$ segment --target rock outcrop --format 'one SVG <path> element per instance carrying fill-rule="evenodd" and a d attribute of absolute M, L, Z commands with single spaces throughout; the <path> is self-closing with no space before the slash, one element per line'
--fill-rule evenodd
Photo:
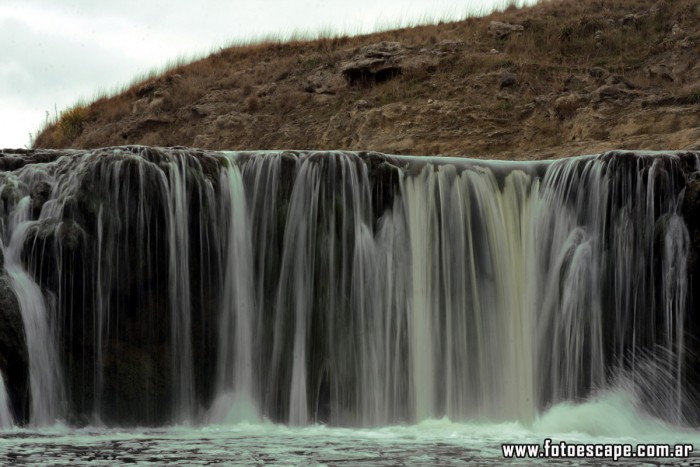
<path fill-rule="evenodd" d="M 524 26 L 516 24 L 507 23 L 498 21 L 491 21 L 488 30 L 491 35 L 500 40 L 504 40 L 510 37 L 512 34 L 517 33 L 524 31 Z"/>
<path fill-rule="evenodd" d="M 416 50 L 404 47 L 400 42 L 382 42 L 363 47 L 358 54 L 348 61 L 341 63 L 340 70 L 349 85 L 373 85 L 382 83 L 392 79 L 403 73 L 423 70 L 429 73 L 434 71 L 439 61 L 438 56 L 458 51 L 461 46 L 457 43 L 441 43 L 434 49 L 424 49 Z"/>
<path fill-rule="evenodd" d="M 341 64 L 341 71 L 347 80 L 349 84 L 374 83 L 380 83 L 388 80 L 396 76 L 401 73 L 402 68 L 400 64 L 406 53 L 406 49 L 397 42 L 383 42 L 364 47 L 357 56 L 353 57 L 350 61 Z"/>
<path fill-rule="evenodd" d="M 0 369 L 4 376 L 13 415 L 17 423 L 24 424 L 29 421 L 31 399 L 29 381 L 29 364 L 24 327 L 18 301 L 11 287 L 10 280 L 5 272 L 0 277 Z M 0 270 L 4 272 L 1 265 Z"/>

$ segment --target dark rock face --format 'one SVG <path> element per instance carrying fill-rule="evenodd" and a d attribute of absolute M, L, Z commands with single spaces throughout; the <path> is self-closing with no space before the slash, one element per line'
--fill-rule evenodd
<path fill-rule="evenodd" d="M 700 336 L 700 172 L 694 171 L 689 176 L 682 208 L 682 214 L 687 225 L 690 237 L 690 256 L 688 260 L 688 275 L 690 296 L 688 297 L 689 303 L 688 330 L 688 352 L 691 358 L 697 361 L 700 357 L 700 339 L 696 336 Z M 688 375 L 689 386 L 696 389 L 700 387 L 700 372 L 696 369 Z"/>
<path fill-rule="evenodd" d="M 317 194 L 318 212 L 313 224 L 319 233 L 311 250 L 317 263 L 310 279 L 320 285 L 308 305 L 311 348 L 308 353 L 309 381 L 315 392 L 311 397 L 317 420 L 331 419 L 332 392 L 353 381 L 332 379 L 325 347 L 331 326 L 323 310 L 338 310 L 332 318 L 352 324 L 356 311 L 350 295 L 339 294 L 351 289 L 353 241 L 357 219 L 378 231 L 383 214 L 397 206 L 404 178 L 419 175 L 429 163 L 371 152 L 353 153 L 342 161 L 330 153 L 282 152 L 263 157 L 256 153 L 237 153 L 234 161 L 215 153 L 179 148 L 122 147 L 86 152 L 35 151 L 0 154 L 0 171 L 22 173 L 36 163 L 51 176 L 45 179 L 24 178 L 25 187 L 2 190 L 0 199 L 7 212 L 24 196 L 29 196 L 31 224 L 27 229 L 21 261 L 57 310 L 60 360 L 67 392 L 67 421 L 79 425 L 93 423 L 96 417 L 109 425 L 158 425 L 173 422 L 173 408 L 178 402 L 179 355 L 175 308 L 185 299 L 188 321 L 184 343 L 191 347 L 192 399 L 195 410 L 210 407 L 216 394 L 220 305 L 224 282 L 226 249 L 221 241 L 224 212 L 221 201 L 228 182 L 222 175 L 225 164 L 237 164 L 248 198 L 252 230 L 252 259 L 261 316 L 259 355 L 255 370 L 270 390 L 266 392 L 269 418 L 285 422 L 289 407 L 288 382 L 291 378 L 292 352 L 283 353 L 275 373 L 265 365 L 273 351 L 264 345 L 280 337 L 282 348 L 291 348 L 294 326 L 275 328 L 273 324 L 281 313 L 293 314 L 286 300 L 278 310 L 277 295 L 285 286 L 292 292 L 296 283 L 279 284 L 279 272 L 284 266 L 285 229 L 294 221 L 289 214 L 297 179 L 301 176 L 302 160 L 325 161 L 314 166 L 321 173 Z M 688 266 L 690 292 L 686 331 L 687 361 L 700 354 L 700 320 L 696 309 L 700 301 L 700 184 L 696 154 L 686 154 L 652 174 L 651 163 L 632 153 L 616 152 L 600 156 L 607 170 L 623 173 L 612 192 L 607 218 L 615 220 L 636 187 L 650 177 L 657 177 L 659 200 L 674 199 L 676 187 L 686 186 L 682 210 L 692 245 Z M 19 306 L 5 276 L 0 276 L 0 368 L 6 377 L 13 410 L 20 424 L 28 422 L 30 405 L 27 349 Z M 605 314 L 604 348 L 614 348 L 619 335 L 613 314 Z M 502 191 L 512 168 L 508 165 L 491 172 Z M 700 383 L 693 363 L 684 377 L 690 391 Z M 585 397 L 592 387 L 583 375 L 576 396 Z M 585 204 L 586 190 L 571 193 L 571 204 Z M 532 164 L 529 173 L 544 178 L 546 165 Z M 553 395 L 544 391 L 539 402 L 543 408 L 552 401 Z M 604 292 L 606 303 L 613 303 L 614 286 Z M 570 174 L 575 182 L 584 170 L 582 164 Z M 605 363 L 612 368 L 618 355 L 611 352 Z M 644 345 L 653 346 L 659 336 L 650 336 Z M 172 271 L 177 270 L 188 278 L 180 280 Z M 328 250 L 329 242 L 337 242 L 337 250 Z M 630 345 L 633 328 L 623 341 Z M 438 213 L 447 226 L 448 213 Z M 663 245 L 663 238 L 653 238 L 654 244 Z M 661 258 L 650 258 L 655 269 Z M 366 181 L 356 186 L 354 176 Z M 274 203 L 274 209 L 265 209 L 265 203 Z M 474 225 L 484 222 L 477 216 Z"/>
<path fill-rule="evenodd" d="M 24 328 L 18 301 L 9 283 L 8 277 L 3 274 L 0 278 L 0 369 L 5 376 L 7 389 L 12 411 L 16 421 L 22 424 L 26 423 L 29 418 L 30 392 L 29 387 L 29 367 Z"/>
<path fill-rule="evenodd" d="M 0 154 L 0 168 L 6 171 L 32 171 L 32 164 L 47 164 L 48 178 L 26 175 L 26 186 L 2 192 L 8 211 L 24 196 L 30 196 L 29 214 L 32 220 L 27 230 L 21 260 L 42 290 L 53 299 L 58 327 L 60 360 L 66 387 L 67 405 L 66 420 L 80 426 L 99 420 L 110 425 L 159 425 L 171 422 L 178 376 L 172 338 L 172 311 L 173 229 L 182 221 L 189 251 L 187 265 L 192 356 L 194 401 L 197 407 L 208 407 L 214 397 L 217 357 L 218 320 L 223 254 L 219 243 L 221 169 L 226 159 L 205 151 L 137 147 L 105 148 L 91 153 L 64 151 L 19 151 Z M 21 424 L 29 421 L 28 359 L 18 302 L 6 282 L 0 282 L 0 309 L 4 324 L 0 329 L 0 367 L 7 376 L 13 408 Z M 273 276 L 279 268 L 286 213 L 301 153 L 290 151 L 280 155 L 278 210 L 268 232 L 280 251 L 276 255 L 260 247 L 266 271 Z M 398 168 L 379 153 L 362 153 L 356 163 L 366 162 L 371 178 L 377 178 L 370 197 L 378 214 L 391 205 L 399 182 Z M 183 205 L 178 207 L 173 200 L 176 178 L 180 178 Z M 46 208 L 59 210 L 59 216 L 39 217 Z M 245 179 L 247 154 L 238 154 Z M 273 297 L 277 290 L 271 285 L 264 295 Z M 190 214 L 180 218 L 177 209 Z M 265 283 L 276 283 L 272 276 Z"/>
<path fill-rule="evenodd" d="M 218 184 L 222 160 L 207 153 L 188 150 L 179 167 L 174 166 L 170 155 L 156 149 L 135 147 L 99 150 L 95 154 L 66 151 L 20 151 L 1 154 L 0 165 L 5 171 L 25 171 L 21 178 L 30 197 L 29 215 L 32 222 L 27 229 L 21 260 L 43 291 L 54 301 L 59 339 L 59 352 L 68 398 L 67 420 L 78 425 L 93 422 L 96 415 L 107 424 L 161 424 L 169 421 L 172 395 L 172 366 L 168 349 L 170 342 L 171 301 L 168 294 L 168 201 L 163 194 L 173 173 L 183 174 L 183 194 L 193 215 L 188 229 L 194 258 L 204 254 L 209 261 L 192 261 L 190 273 L 192 293 L 192 334 L 198 366 L 198 380 L 206 383 L 213 380 L 215 326 L 210 321 L 215 317 L 217 290 L 208 288 L 216 265 L 214 252 L 207 246 L 211 241 L 200 224 L 216 214 L 207 210 L 206 189 Z M 0 367 L 6 374 L 14 411 L 19 423 L 29 420 L 28 361 L 23 329 L 17 301 L 4 278 L 0 284 L 0 311 L 3 315 L 0 330 Z M 19 201 L 21 193 L 6 189 L 3 193 L 7 210 Z M 52 182 L 31 173 L 34 163 L 49 163 L 44 169 Z M 198 398 L 211 398 L 211 384 L 200 384 Z M 61 214 L 38 218 L 47 203 Z M 62 192 L 52 194 L 53 187 Z"/>

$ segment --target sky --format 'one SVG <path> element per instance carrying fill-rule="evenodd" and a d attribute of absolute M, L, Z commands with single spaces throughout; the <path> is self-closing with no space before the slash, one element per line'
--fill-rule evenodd
<path fill-rule="evenodd" d="M 405 25 L 430 19 L 459 19 L 471 14 L 484 14 L 502 5 L 504 0 L 319 0 L 197 0 L 0 0 L 0 148 L 29 147 L 32 136 L 47 119 L 82 100 L 88 102 L 101 93 L 111 93 L 155 69 L 161 69 L 179 58 L 196 58 L 236 41 L 248 41 L 272 35 L 286 37 L 295 34 L 359 33 Z"/>

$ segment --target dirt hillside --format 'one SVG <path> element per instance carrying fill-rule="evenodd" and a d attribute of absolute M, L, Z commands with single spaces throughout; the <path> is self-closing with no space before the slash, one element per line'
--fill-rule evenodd
<path fill-rule="evenodd" d="M 700 3 L 696 0 L 584 0 L 547 1 L 528 8 L 513 8 L 485 17 L 359 36 L 228 48 L 199 61 L 176 68 L 133 86 L 121 94 L 70 109 L 44 128 L 33 143 L 35 147 L 94 147 L 130 144 L 198 147 L 212 149 L 330 149 L 373 150 L 389 153 L 519 159 L 560 157 L 616 149 L 700 149 Z"/>

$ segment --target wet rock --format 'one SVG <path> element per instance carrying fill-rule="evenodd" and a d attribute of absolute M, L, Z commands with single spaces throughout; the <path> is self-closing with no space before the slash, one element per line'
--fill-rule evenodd
<path fill-rule="evenodd" d="M 32 189 L 30 196 L 31 202 L 31 208 L 32 214 L 34 218 L 38 218 L 42 208 L 45 203 L 49 198 L 52 190 L 52 186 L 46 182 L 42 181 L 35 184 Z"/>
<path fill-rule="evenodd" d="M 695 336 L 700 335 L 700 309 L 697 305 L 700 301 L 700 173 L 695 170 L 689 175 L 682 206 L 681 213 L 687 226 L 690 240 L 690 252 L 687 265 L 690 282 L 688 286 L 689 294 L 688 300 L 694 305 L 690 308 L 691 315 L 689 320 L 690 328 L 686 330 L 688 335 Z M 691 339 L 691 355 L 696 355 L 700 349 L 700 345 L 696 339 Z M 694 373 L 694 388 L 698 383 L 698 375 Z M 690 162 L 694 167 L 694 161 Z"/>
<path fill-rule="evenodd" d="M 169 413 L 167 401 L 172 397 L 172 378 L 166 354 L 161 348 L 142 345 L 133 346 L 121 341 L 115 343 L 106 356 L 104 369 L 105 377 L 103 417 L 108 424 L 117 425 L 160 424 L 168 422 Z"/>
<path fill-rule="evenodd" d="M 33 224 L 27 232 L 27 237 L 23 246 L 22 256 L 24 263 L 32 265 L 31 269 L 34 273 L 35 279 L 41 285 L 55 290 L 59 287 L 58 283 L 61 261 L 77 260 L 85 252 L 86 234 L 75 221 L 58 222 L 46 219 Z"/>
<path fill-rule="evenodd" d="M 73 152 L 69 150 L 40 149 L 36 150 L 16 149 L 2 150 L 0 157 L 0 170 L 5 171 L 12 171 L 33 163 L 46 163 L 51 162 L 68 153 Z"/>
<path fill-rule="evenodd" d="M 25 333 L 19 303 L 10 285 L 10 280 L 4 273 L 0 278 L 0 369 L 4 375 L 11 406 L 16 422 L 24 424 L 29 421 L 30 394 L 29 381 L 29 364 Z"/>
<path fill-rule="evenodd" d="M 371 152 L 359 154 L 367 166 L 370 178 L 372 182 L 372 198 L 373 210 L 378 215 L 377 220 L 384 211 L 391 208 L 393 204 L 394 198 L 399 189 L 400 169 L 389 161 L 385 155 Z"/>
<path fill-rule="evenodd" d="M 514 33 L 518 33 L 524 31 L 524 27 L 521 25 L 514 24 L 496 21 L 491 21 L 488 28 L 489 33 L 496 38 L 501 40 L 505 39 L 509 37 Z"/>
<path fill-rule="evenodd" d="M 4 187 L 0 193 L 0 200 L 4 205 L 6 209 L 13 205 L 17 203 L 21 197 L 20 193 L 15 185 L 11 183 L 7 183 Z"/>

